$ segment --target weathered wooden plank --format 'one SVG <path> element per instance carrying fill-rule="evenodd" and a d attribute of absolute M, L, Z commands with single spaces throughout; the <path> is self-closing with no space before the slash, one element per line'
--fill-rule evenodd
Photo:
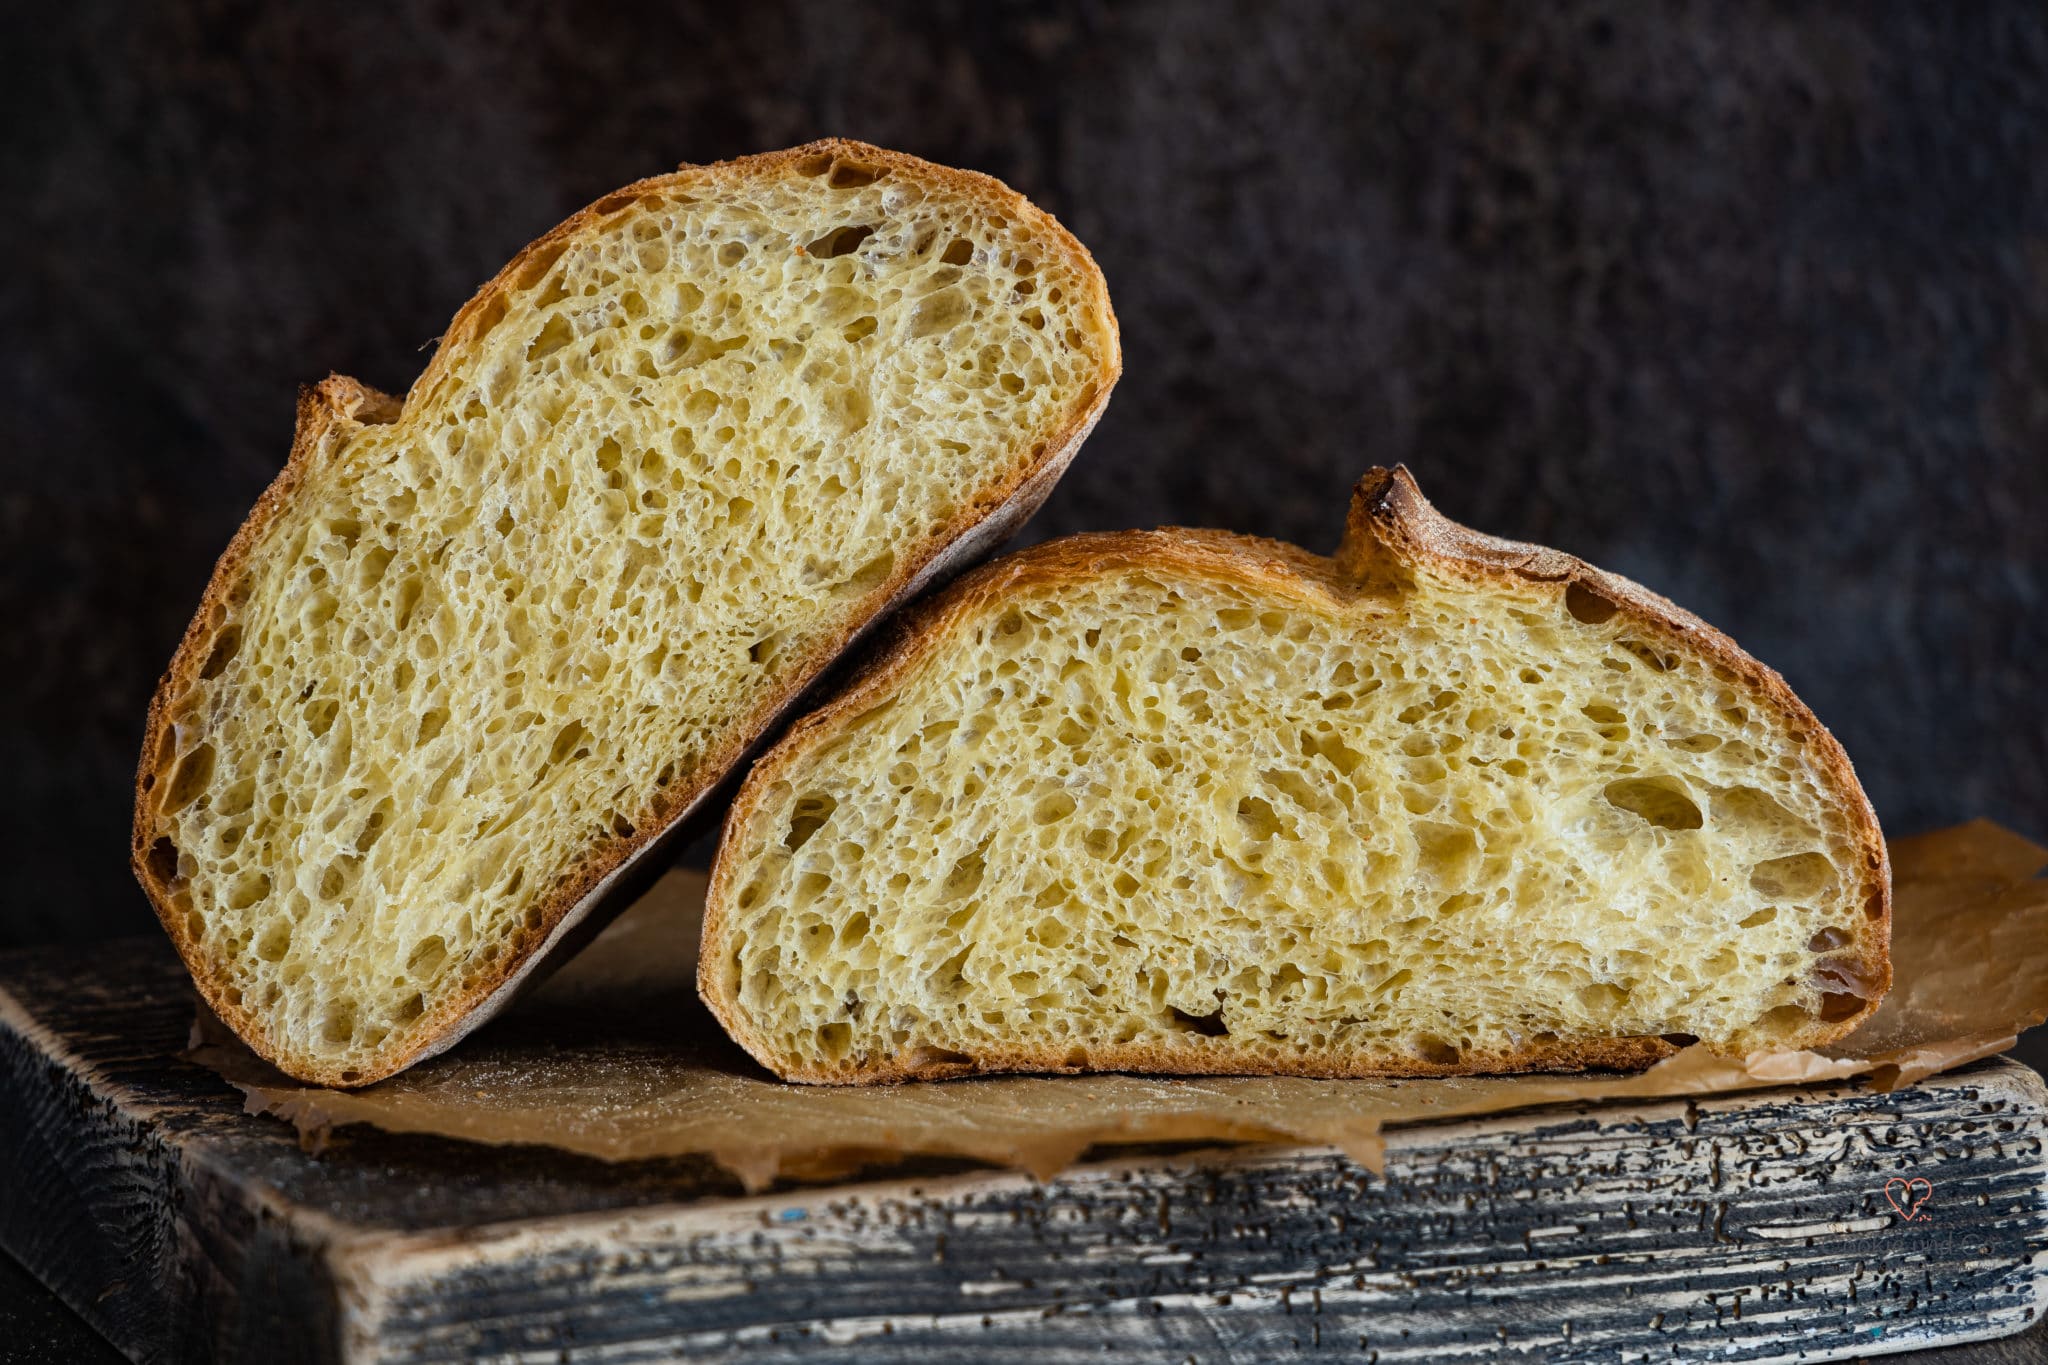
<path fill-rule="evenodd" d="M 243 1115 L 239 1096 L 211 1073 L 176 1059 L 190 1032 L 194 1001 L 181 967 L 154 940 L 135 940 L 91 955 L 41 950 L 8 956 L 0 970 L 0 1116 L 0 1243 L 108 1338 L 137 1360 L 332 1359 L 339 1347 L 331 1278 L 321 1257 L 335 1238 L 371 1230 L 425 1229 L 739 1193 L 739 1185 L 708 1162 L 684 1161 L 613 1166 L 534 1149 L 484 1153 L 464 1144 L 367 1132 L 342 1134 L 324 1159 L 310 1158 L 287 1125 Z"/>
<path fill-rule="evenodd" d="M 1387 1360 L 1830 1359 L 2017 1332 L 2048 1308 L 2048 1089 L 2027 1069 L 1996 1061 L 1884 1096 L 1839 1086 L 1602 1110 L 1566 1109 L 1392 1131 L 1384 1180 L 1325 1150 L 1249 1149 L 1146 1156 L 1093 1164 L 1050 1182 L 929 1163 L 858 1183 L 745 1198 L 715 1167 L 687 1161 L 610 1166 L 570 1156 L 346 1130 L 316 1159 L 280 1123 L 248 1117 L 216 1077 L 176 1060 L 191 1014 L 183 977 L 158 944 L 137 942 L 95 955 L 29 954 L 0 961 L 0 1156 L 17 1176 L 0 1184 L 0 1240 L 135 1359 L 313 1360 L 578 1359 L 1054 1359 L 1102 1356 L 1245 1361 L 1298 1352 Z M 1888 1178 L 1931 1180 L 1925 1219 L 1907 1222 L 1884 1198 Z"/>
<path fill-rule="evenodd" d="M 1777 1094 L 1645 1107 L 1619 1116 L 1568 1111 L 1407 1130 L 1393 1136 L 1384 1181 L 1323 1150 L 1210 1154 L 1081 1169 L 1048 1184 L 982 1175 L 502 1228 L 455 1240 L 409 1238 L 351 1246 L 336 1260 L 359 1338 L 379 1360 L 603 1350 L 607 1359 L 710 1358 L 788 1359 L 977 1357 L 1030 1359 L 1117 1351 L 1253 1360 L 1319 1349 L 1391 1360 L 1628 1358 L 1645 1351 L 1760 1359 L 1830 1358 L 2017 1330 L 2043 1307 L 2048 1218 L 2043 1159 L 2044 1091 L 2030 1072 L 1995 1066 L 1887 1096 L 1832 1089 L 1818 1100 Z M 1885 1201 L 1884 1182 L 1895 1175 L 1935 1181 L 1927 1223 L 1907 1225 Z"/>

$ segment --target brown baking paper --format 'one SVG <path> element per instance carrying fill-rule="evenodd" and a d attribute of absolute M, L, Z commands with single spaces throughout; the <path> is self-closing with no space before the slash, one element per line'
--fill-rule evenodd
<path fill-rule="evenodd" d="M 816 1180 L 908 1155 L 966 1157 L 1049 1176 L 1094 1145 L 1212 1140 L 1328 1144 L 1379 1170 L 1382 1126 L 1559 1103 L 1730 1091 L 1862 1075 L 1884 1089 L 2003 1050 L 2048 1013 L 2048 848 L 1982 821 L 1894 844 L 1893 989 L 1878 1012 L 1847 1041 L 1824 1050 L 1718 1057 L 1696 1044 L 1640 1074 L 1583 1074 L 1372 1081 L 1300 1078 L 999 1077 L 846 1090 L 779 1083 L 726 1039 L 696 999 L 692 980 L 704 878 L 695 871 L 672 871 L 587 949 L 507 1015 L 453 1051 L 367 1089 L 345 1092 L 300 1085 L 274 1070 L 209 1020 L 192 1055 L 244 1091 L 248 1110 L 288 1119 L 311 1144 L 348 1123 L 497 1144 L 541 1144 L 611 1161 L 705 1153 L 756 1191 L 779 1177 Z"/>

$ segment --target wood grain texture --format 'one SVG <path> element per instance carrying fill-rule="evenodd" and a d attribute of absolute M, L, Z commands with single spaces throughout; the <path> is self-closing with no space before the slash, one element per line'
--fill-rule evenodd
<path fill-rule="evenodd" d="M 137 940 L 85 956 L 47 950 L 0 959 L 0 1143 L 0 1241 L 136 1360 L 752 1359 L 1057 1359 L 1101 1356 L 1248 1361 L 1301 1351 L 1369 1360 L 1670 1358 L 1831 1359 L 2020 1331 L 2048 1305 L 2048 1090 L 2026 1069 L 1996 1061 L 1887 1095 L 1834 1087 L 1601 1110 L 1566 1109 L 1393 1131 L 1383 1181 L 1325 1150 L 1265 1148 L 1118 1156 L 1048 1182 L 927 1163 L 851 1184 L 746 1197 L 709 1164 L 679 1160 L 610 1166 L 564 1155 L 345 1130 L 316 1158 L 281 1124 L 249 1117 L 213 1075 L 176 1059 L 190 1022 L 190 989 L 162 944 Z M 1906 1224 L 1884 1199 L 1884 1180 L 1917 1175 L 1934 1183 L 1927 1222 Z"/>

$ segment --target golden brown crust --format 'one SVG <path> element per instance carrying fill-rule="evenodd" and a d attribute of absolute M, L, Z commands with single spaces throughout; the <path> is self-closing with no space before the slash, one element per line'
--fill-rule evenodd
<path fill-rule="evenodd" d="M 195 615 L 152 697 L 138 771 L 130 853 L 134 872 L 210 1008 L 258 1053 L 301 1081 L 334 1086 L 367 1085 L 444 1049 L 495 1013 L 551 951 L 596 929 L 597 900 L 628 867 L 668 840 L 798 702 L 824 669 L 891 610 L 958 559 L 1011 530 L 1043 501 L 1100 417 L 1122 368 L 1118 332 L 1105 280 L 1084 246 L 1058 222 L 997 179 L 846 139 L 825 139 L 789 149 L 679 170 L 628 185 L 588 206 L 521 250 L 457 312 L 434 355 L 402 402 L 339 374 L 301 391 L 291 454 L 218 560 Z M 157 810 L 151 796 L 175 753 L 165 750 L 178 706 L 199 674 L 230 609 L 247 561 L 320 459 L 343 437 L 364 425 L 395 422 L 407 407 L 430 400 L 453 352 L 494 326 L 506 296 L 529 270 L 551 264 L 568 241 L 646 197 L 673 193 L 717 179 L 765 179 L 818 163 L 900 171 L 1026 220 L 1042 231 L 1075 266 L 1106 326 L 1106 344 L 1096 381 L 1064 429 L 1035 449 L 1008 480 L 990 486 L 915 552 L 901 557 L 889 579 L 877 588 L 867 617 L 798 659 L 786 687 L 729 727 L 725 743 L 706 754 L 693 781 L 679 782 L 633 819 L 634 834 L 593 847 L 541 903 L 538 923 L 514 936 L 489 973 L 426 1015 L 406 1034 L 412 1045 L 361 1067 L 344 1068 L 283 1050 L 229 987 L 188 928 L 174 880 L 152 865 Z"/>
<path fill-rule="evenodd" d="M 216 563 L 196 611 L 151 699 L 137 777 L 134 817 L 131 832 L 131 867 L 208 1006 L 267 1059 L 284 1066 L 275 1049 L 260 1041 L 259 1021 L 231 992 L 185 922 L 191 911 L 152 856 L 158 809 L 150 797 L 175 755 L 172 713 L 202 666 L 229 614 L 243 567 L 322 455 L 351 430 L 396 419 L 398 400 L 344 376 L 333 375 L 299 393 L 293 446 L 284 467 L 261 496 Z"/>
<path fill-rule="evenodd" d="M 979 1071 L 1127 1070 L 1174 1073 L 1246 1072 L 1332 1076 L 1410 1076 L 1645 1066 L 1677 1050 L 1677 1041 L 1644 1037 L 1536 1042 L 1511 1053 L 1467 1054 L 1451 1066 L 1409 1057 L 1374 1057 L 1349 1066 L 1276 1063 L 1136 1043 L 1088 1050 L 1086 1063 L 1072 1065 L 1068 1049 L 1021 1047 L 985 1051 L 975 1058 L 898 1058 L 830 1072 L 785 1071 L 728 996 L 719 966 L 727 955 L 727 908 L 734 893 L 735 839 L 772 787 L 809 752 L 885 700 L 930 657 L 953 623 L 1028 586 L 1076 581 L 1114 570 L 1151 569 L 1165 575 L 1212 577 L 1323 607 L 1381 590 L 1419 564 L 1481 587 L 1547 585 L 1560 600 L 1575 589 L 1593 594 L 1643 632 L 1706 655 L 1783 718 L 1830 789 L 1843 795 L 1854 828 L 1866 925 L 1857 955 L 1839 955 L 1841 976 L 1870 992 L 1862 1008 L 1809 1034 L 1802 1045 L 1819 1046 L 1845 1036 L 1873 1013 L 1892 981 L 1888 951 L 1891 890 L 1888 856 L 1878 823 L 1844 750 L 1779 676 L 1713 627 L 1646 588 L 1553 549 L 1483 535 L 1446 519 L 1425 499 L 1405 466 L 1372 469 L 1355 486 L 1342 545 L 1327 559 L 1290 544 L 1211 530 L 1170 529 L 1079 535 L 1040 544 L 989 564 L 896 618 L 862 670 L 835 701 L 801 720 L 754 766 L 730 807 L 707 894 L 698 981 L 700 995 L 730 1034 L 758 1060 L 787 1079 L 811 1083 L 875 1083 L 960 1076 Z"/>

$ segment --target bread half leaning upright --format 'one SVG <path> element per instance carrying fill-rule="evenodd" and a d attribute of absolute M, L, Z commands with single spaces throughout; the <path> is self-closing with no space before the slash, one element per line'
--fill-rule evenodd
<path fill-rule="evenodd" d="M 460 313 L 403 403 L 337 376 L 304 395 L 291 460 L 226 550 L 152 705 L 138 783 L 132 854 L 138 875 L 208 1001 L 255 1049 L 298 1078 L 329 1084 L 366 1084 L 446 1046 L 493 1011 L 548 950 L 589 928 L 603 891 L 693 808 L 861 629 L 944 567 L 1003 535 L 1042 500 L 1102 410 L 1121 363 L 1105 283 L 1085 250 L 1056 221 L 992 179 L 837 140 L 648 179 L 602 199 L 520 252 Z"/>
<path fill-rule="evenodd" d="M 729 815 L 707 902 L 699 990 L 735 1038 L 774 1072 L 804 1082 L 869 1082 L 1000 1069 L 1397 1075 L 1644 1065 L 1697 1038 L 1724 1052 L 1821 1044 L 1854 1028 L 1888 988 L 1889 871 L 1877 823 L 1840 747 L 1778 676 L 1709 626 L 1653 593 L 1556 551 L 1475 534 L 1439 516 L 1400 469 L 1374 471 L 1357 487 L 1342 547 L 1331 560 L 1274 542 L 1198 530 L 1094 535 L 1047 543 L 987 566 L 903 619 L 867 674 L 757 763 Z"/>

